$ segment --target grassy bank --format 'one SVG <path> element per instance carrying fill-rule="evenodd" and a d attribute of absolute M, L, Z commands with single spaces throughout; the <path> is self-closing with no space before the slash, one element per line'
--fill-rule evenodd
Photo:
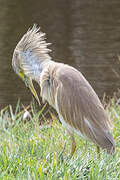
<path fill-rule="evenodd" d="M 21 110 L 18 104 L 14 113 L 11 106 L 7 107 L 0 112 L 0 180 L 10 180 L 14 179 L 27 180 L 34 180 L 41 179 L 54 180 L 61 179 L 67 180 L 71 179 L 78 180 L 82 179 L 99 180 L 115 180 L 120 179 L 120 106 L 116 105 L 113 100 L 107 111 L 109 115 L 113 120 L 114 127 L 112 131 L 116 142 L 116 153 L 112 156 L 107 155 L 101 151 L 101 158 L 99 159 L 96 152 L 96 147 L 92 143 L 84 141 L 80 137 L 76 136 L 77 149 L 72 159 L 69 158 L 71 147 L 71 140 L 66 131 L 54 116 L 52 116 L 53 121 L 49 123 L 45 122 L 39 127 L 39 117 L 43 110 L 37 113 L 32 110 L 30 115 L 26 109 Z"/>

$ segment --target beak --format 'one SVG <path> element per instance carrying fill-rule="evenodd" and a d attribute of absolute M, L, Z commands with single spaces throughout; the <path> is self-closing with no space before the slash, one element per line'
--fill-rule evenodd
<path fill-rule="evenodd" d="M 29 80 L 28 86 L 32 93 L 38 102 L 40 106 L 41 105 L 40 102 L 39 98 L 38 97 L 37 93 L 33 85 L 32 80 L 30 77 Z"/>
<path fill-rule="evenodd" d="M 37 94 L 32 82 L 32 79 L 27 77 L 26 75 L 25 77 L 24 71 L 20 71 L 19 74 L 20 78 L 24 81 L 25 85 L 29 88 L 36 99 L 38 101 L 39 105 L 41 105 Z"/>

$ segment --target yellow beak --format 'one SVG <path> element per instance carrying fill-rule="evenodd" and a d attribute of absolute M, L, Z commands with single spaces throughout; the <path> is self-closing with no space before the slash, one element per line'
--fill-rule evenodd
<path fill-rule="evenodd" d="M 20 71 L 19 74 L 19 75 L 23 81 L 24 81 L 27 87 L 29 88 L 36 99 L 38 101 L 39 105 L 41 105 L 40 102 L 40 101 L 37 94 L 32 82 L 32 79 L 27 77 L 24 75 L 24 71 Z"/>
<path fill-rule="evenodd" d="M 38 101 L 39 105 L 41 105 L 40 102 L 39 98 L 35 89 L 33 85 L 32 80 L 33 79 L 29 78 L 29 86 L 28 84 L 29 88 L 36 99 Z"/>

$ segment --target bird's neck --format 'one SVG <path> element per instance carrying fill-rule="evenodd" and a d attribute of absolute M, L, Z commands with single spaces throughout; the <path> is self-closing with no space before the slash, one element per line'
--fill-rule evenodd
<path fill-rule="evenodd" d="M 25 70 L 27 75 L 29 76 L 34 80 L 39 83 L 41 74 L 44 69 L 45 68 L 50 64 L 53 62 L 54 61 L 52 61 L 50 56 L 49 55 L 47 59 L 47 54 L 45 59 L 45 56 L 41 56 L 41 57 L 34 53 L 32 50 L 29 49 L 25 52 L 23 52 L 23 56 L 24 62 L 23 60 L 23 65 L 25 65 Z"/>
<path fill-rule="evenodd" d="M 41 74 L 45 68 L 46 68 L 55 61 L 50 60 L 46 60 L 44 61 L 40 61 L 42 62 L 38 64 L 38 68 L 39 67 L 37 71 L 36 70 L 36 75 L 35 78 L 36 76 L 35 81 L 38 83 L 40 83 L 40 78 Z"/>

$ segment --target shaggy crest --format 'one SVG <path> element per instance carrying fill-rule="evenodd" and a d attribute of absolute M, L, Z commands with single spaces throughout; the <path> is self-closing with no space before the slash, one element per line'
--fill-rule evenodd
<path fill-rule="evenodd" d="M 39 28 L 34 24 L 31 30 L 30 28 L 27 32 L 22 38 L 19 42 L 16 47 L 16 50 L 18 50 L 26 54 L 30 51 L 32 54 L 33 55 L 39 58 L 40 58 L 41 61 L 48 60 L 52 59 L 51 58 L 49 54 L 48 53 L 52 51 L 47 47 L 52 43 L 48 43 L 44 40 L 46 39 L 45 35 L 46 34 L 40 31 L 40 26 Z"/>

